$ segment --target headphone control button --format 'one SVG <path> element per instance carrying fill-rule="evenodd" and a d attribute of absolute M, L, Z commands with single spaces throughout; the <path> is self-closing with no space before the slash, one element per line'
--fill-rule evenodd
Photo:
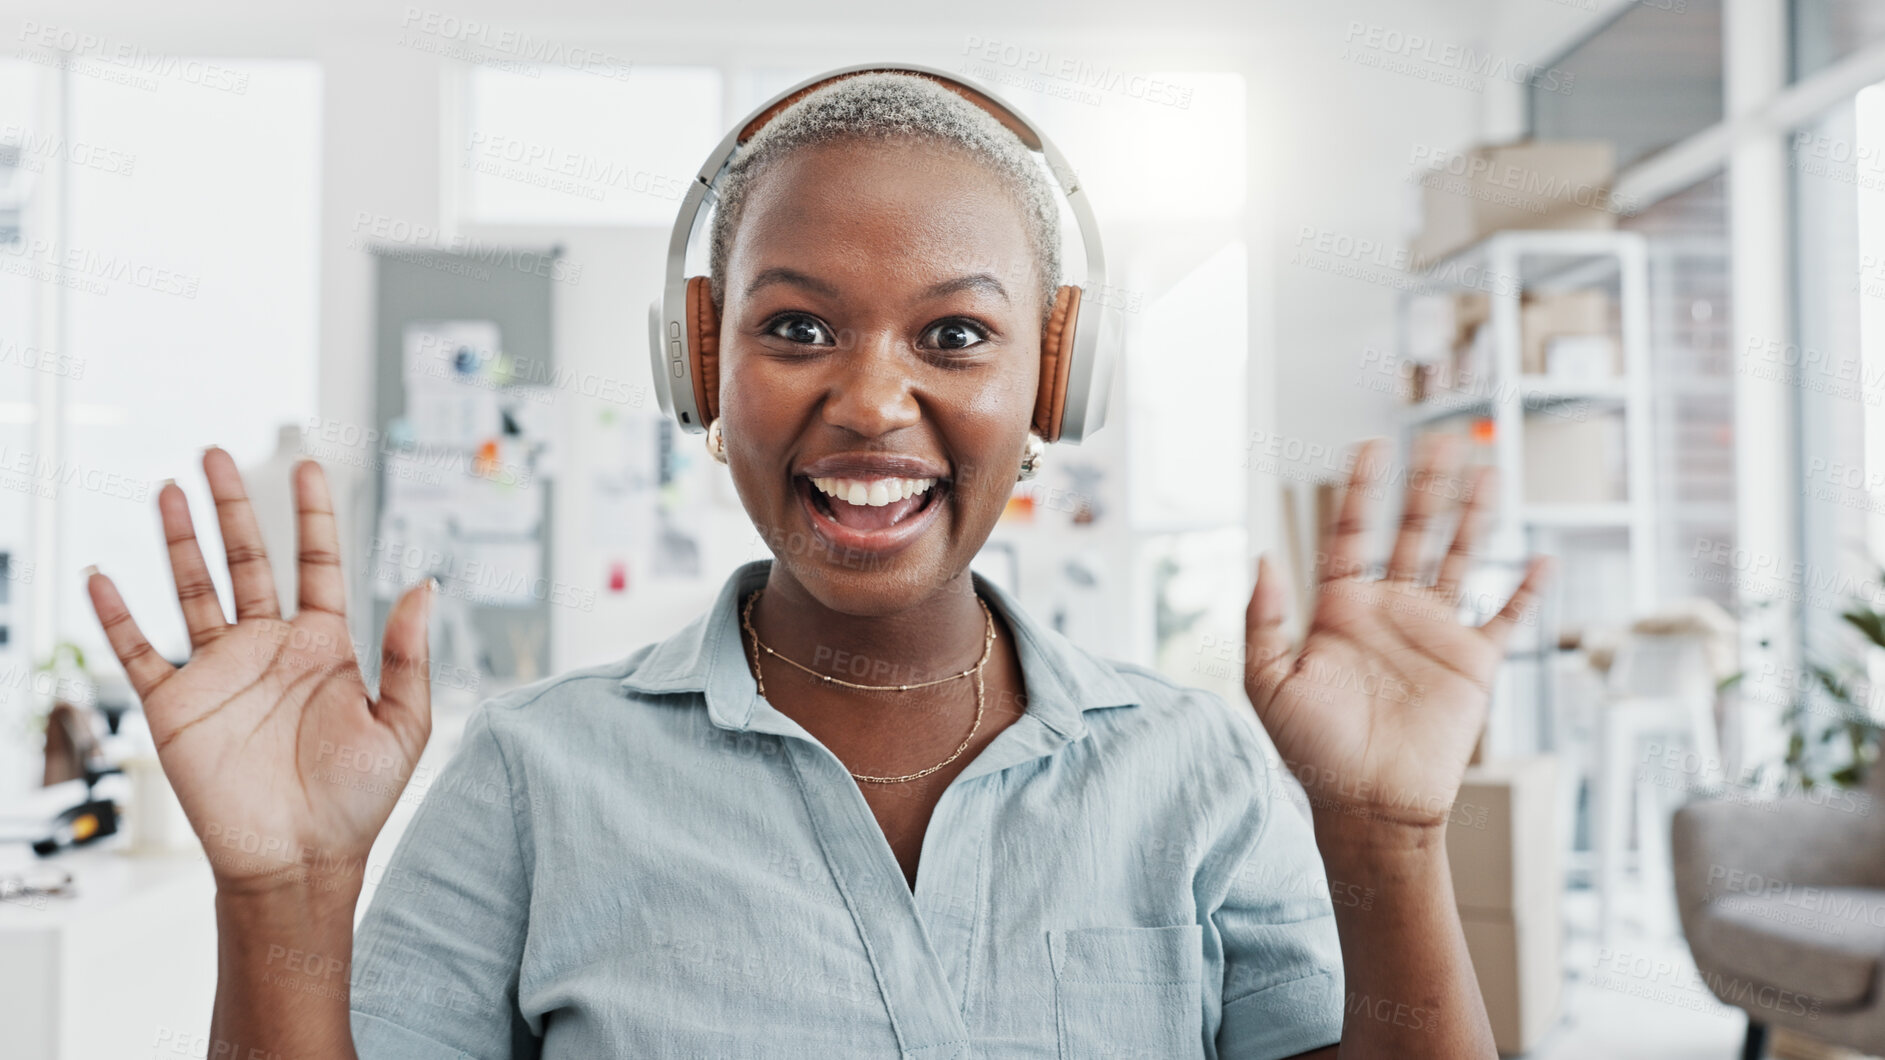
<path fill-rule="evenodd" d="M 668 326 L 668 333 L 671 338 L 678 338 L 680 334 L 680 326 L 678 321 L 670 320 Z"/>

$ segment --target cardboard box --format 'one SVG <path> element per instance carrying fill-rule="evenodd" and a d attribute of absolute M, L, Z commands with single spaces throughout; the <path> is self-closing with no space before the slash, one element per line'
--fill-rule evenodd
<path fill-rule="evenodd" d="M 1513 1056 L 1530 1051 L 1553 1025 L 1559 1013 L 1562 996 L 1563 971 L 1560 965 L 1561 926 L 1557 918 L 1463 916 L 1462 923 L 1466 944 L 1486 1007 L 1496 1047 L 1501 1056 Z"/>
<path fill-rule="evenodd" d="M 1824 1041 L 1791 1029 L 1773 1026 L 1768 1044 L 1768 1055 L 1774 1060 L 1876 1060 L 1876 1058 L 1856 1050 Z"/>
<path fill-rule="evenodd" d="M 1454 317 L 1456 328 L 1454 344 L 1456 350 L 1471 342 L 1475 333 L 1480 326 L 1489 322 L 1491 314 L 1491 301 L 1489 293 L 1482 291 L 1460 291 L 1453 294 Z"/>
<path fill-rule="evenodd" d="M 1412 404 L 1420 404 L 1430 399 L 1435 389 L 1435 381 L 1438 371 L 1433 364 L 1416 363 L 1411 365 L 1408 374 L 1409 384 L 1406 395 L 1408 402 Z"/>
<path fill-rule="evenodd" d="M 1487 323 L 1482 321 L 1472 331 L 1465 334 L 1464 340 L 1455 350 L 1449 382 L 1451 386 L 1480 396 L 1491 396 L 1495 391 L 1488 381 L 1496 371 L 1496 355 L 1493 331 Z"/>
<path fill-rule="evenodd" d="M 1430 398 L 1439 392 L 1470 388 L 1475 382 L 1470 374 L 1461 374 L 1469 368 L 1467 352 L 1483 342 L 1487 336 L 1481 330 L 1490 315 L 1490 298 L 1484 291 L 1458 291 L 1421 295 L 1410 299 L 1406 319 L 1405 348 L 1409 359 L 1429 368 L 1425 381 L 1408 376 L 1401 392 L 1406 399 L 1416 403 Z"/>
<path fill-rule="evenodd" d="M 1409 250 L 1413 265 L 1420 269 L 1497 231 L 1520 229 L 1614 229 L 1617 215 L 1609 191 L 1615 172 L 1615 147 L 1605 140 L 1566 140 L 1562 141 L 1524 141 L 1503 145 L 1481 145 L 1459 155 L 1436 157 L 1425 162 L 1417 176 L 1422 189 L 1420 229 Z"/>
<path fill-rule="evenodd" d="M 1541 755 L 1498 759 L 1468 768 L 1447 832 L 1447 849 L 1464 935 L 1500 1054 L 1511 1055 L 1531 1050 L 1556 1019 L 1562 992 L 1560 895 L 1562 890 L 1556 808 L 1559 792 L 1555 757 Z"/>
<path fill-rule="evenodd" d="M 1559 796 L 1555 757 L 1548 755 L 1500 758 L 1468 769 L 1445 837 L 1457 904 L 1463 913 L 1501 918 L 1523 913 L 1555 916 L 1562 881 L 1558 866 L 1557 803 Z"/>
<path fill-rule="evenodd" d="M 1569 336 L 1612 335 L 1612 300 L 1607 293 L 1599 290 L 1578 290 L 1552 293 L 1527 293 L 1522 300 L 1520 309 L 1521 343 L 1520 372 L 1527 374 L 1546 374 L 1549 368 L 1547 349 L 1553 339 Z M 1622 371 L 1620 362 L 1614 370 Z"/>
<path fill-rule="evenodd" d="M 1610 335 L 1560 335 L 1549 339 L 1545 345 L 1546 376 L 1558 380 L 1601 383 L 1613 382 L 1623 374 L 1621 347 Z"/>
<path fill-rule="evenodd" d="M 1582 405 L 1566 405 L 1554 410 L 1528 412 L 1524 418 L 1523 459 L 1525 503 L 1547 504 L 1597 504 L 1622 502 L 1627 499 L 1627 482 L 1624 423 L 1621 413 L 1592 410 Z"/>
<path fill-rule="evenodd" d="M 1409 298 L 1406 309 L 1405 348 L 1408 357 L 1418 362 L 1431 363 L 1449 356 L 1455 341 L 1456 323 L 1456 298 L 1450 294 L 1424 294 Z"/>

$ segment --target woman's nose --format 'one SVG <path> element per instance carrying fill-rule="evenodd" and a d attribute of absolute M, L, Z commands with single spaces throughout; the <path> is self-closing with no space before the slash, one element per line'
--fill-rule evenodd
<path fill-rule="evenodd" d="M 865 437 L 875 437 L 918 422 L 921 412 L 913 392 L 914 382 L 897 338 L 883 333 L 852 333 L 853 347 L 835 359 L 835 369 L 823 410 L 825 421 Z"/>

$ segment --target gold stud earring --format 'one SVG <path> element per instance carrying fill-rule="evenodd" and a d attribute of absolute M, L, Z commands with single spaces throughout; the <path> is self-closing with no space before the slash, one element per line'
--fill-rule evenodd
<path fill-rule="evenodd" d="M 1017 481 L 1023 481 L 1034 478 L 1038 472 L 1047 445 L 1038 432 L 1030 430 L 1028 435 L 1020 465 Z"/>
<path fill-rule="evenodd" d="M 708 452 L 717 462 L 727 465 L 728 461 L 720 418 L 717 417 L 711 421 L 707 431 L 705 444 Z"/>

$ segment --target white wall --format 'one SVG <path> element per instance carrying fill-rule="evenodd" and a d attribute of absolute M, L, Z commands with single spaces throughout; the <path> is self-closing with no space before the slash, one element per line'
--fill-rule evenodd
<path fill-rule="evenodd" d="M 1272 40 L 1267 99 L 1274 212 L 1270 257 L 1273 271 L 1276 412 L 1273 429 L 1284 441 L 1277 477 L 1304 480 L 1340 478 L 1346 451 L 1359 439 L 1377 435 L 1395 436 L 1399 405 L 1390 373 L 1364 366 L 1365 355 L 1392 352 L 1397 283 L 1406 277 L 1405 243 L 1413 201 L 1413 149 L 1450 150 L 1477 140 L 1483 93 L 1366 65 L 1356 55 L 1382 57 L 1382 49 L 1367 48 L 1370 33 L 1422 34 L 1437 42 L 1484 47 L 1482 4 L 1422 5 L 1381 2 L 1324 5 L 1304 14 L 1294 38 Z M 1423 62 L 1413 67 L 1427 74 L 1444 74 L 1445 67 Z M 1326 454 L 1289 459 L 1294 452 Z"/>
<path fill-rule="evenodd" d="M 1489 69 L 1518 72 L 1544 63 L 1631 0 L 1592 0 L 1586 5 L 1544 0 L 1488 0 L 1484 3 L 1335 2 L 1301 12 L 1290 33 L 1260 36 L 1258 64 L 1269 74 L 1269 168 L 1274 206 L 1272 228 L 1275 430 L 1290 451 L 1330 454 L 1277 462 L 1283 478 L 1339 478 L 1346 448 L 1370 435 L 1397 438 L 1400 402 L 1391 383 L 1396 283 L 1405 279 L 1405 242 L 1415 226 L 1418 188 L 1410 182 L 1418 153 L 1448 152 L 1481 142 L 1514 139 L 1524 132 L 1524 85 L 1519 77 L 1480 76 L 1463 85 L 1447 83 L 1449 47 L 1473 51 Z M 1367 65 L 1357 54 L 1386 62 L 1402 59 L 1401 70 Z M 1423 45 L 1395 44 L 1394 33 L 1427 38 Z M 1387 512 L 1398 511 L 1398 496 L 1382 505 Z"/>

